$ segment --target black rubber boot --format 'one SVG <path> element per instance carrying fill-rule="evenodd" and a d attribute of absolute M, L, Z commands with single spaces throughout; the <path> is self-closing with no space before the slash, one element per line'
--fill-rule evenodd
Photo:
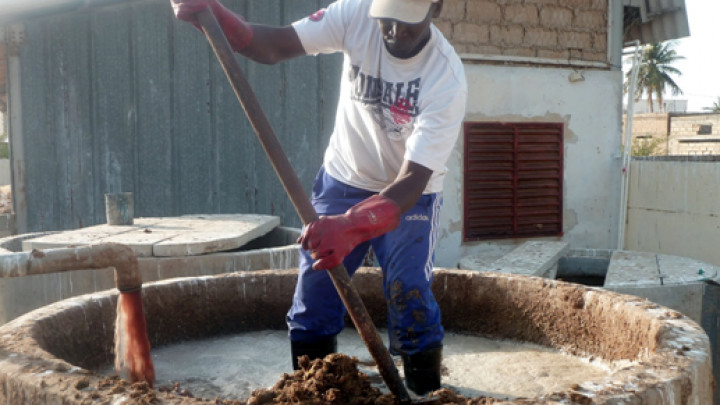
<path fill-rule="evenodd" d="M 298 357 L 306 355 L 312 360 L 325 357 L 326 355 L 337 352 L 337 340 L 336 336 L 330 336 L 321 340 L 312 342 L 301 342 L 291 341 L 291 346 L 292 364 L 294 370 L 299 370 L 300 368 L 298 364 Z"/>
<path fill-rule="evenodd" d="M 405 377 L 405 381 L 408 388 L 419 395 L 423 395 L 429 392 L 439 389 L 441 386 L 441 373 L 442 351 L 442 346 L 411 355 L 402 355 Z"/>

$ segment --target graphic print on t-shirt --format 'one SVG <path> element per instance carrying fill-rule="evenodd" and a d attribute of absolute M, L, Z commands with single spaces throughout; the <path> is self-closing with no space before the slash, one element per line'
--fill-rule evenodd
<path fill-rule="evenodd" d="M 366 109 L 370 110 L 377 124 L 387 133 L 389 138 L 393 140 L 403 140 L 411 135 L 414 118 L 418 115 L 418 102 L 421 78 L 417 78 L 406 82 L 389 82 L 362 72 L 358 66 L 351 66 L 348 79 L 351 83 L 351 99 L 356 102 L 361 103 Z"/>
<path fill-rule="evenodd" d="M 325 9 L 322 9 L 317 11 L 308 17 L 309 20 L 314 22 L 318 22 L 323 19 L 325 13 Z"/>

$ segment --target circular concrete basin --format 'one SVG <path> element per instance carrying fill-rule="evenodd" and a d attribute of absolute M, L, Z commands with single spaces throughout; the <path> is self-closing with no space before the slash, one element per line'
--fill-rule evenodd
<path fill-rule="evenodd" d="M 608 361 L 633 360 L 632 364 L 603 379 L 539 397 L 497 403 L 582 403 L 605 404 L 632 403 L 671 404 L 712 404 L 712 378 L 709 341 L 702 329 L 684 315 L 639 298 L 579 285 L 539 278 L 438 268 L 435 273 L 434 292 L 443 312 L 443 323 L 447 330 L 544 345 L 577 355 L 597 357 Z M 0 327 L 0 402 L 16 404 L 101 404 L 107 392 L 96 389 L 104 377 L 91 371 L 114 360 L 112 352 L 117 293 L 113 290 L 69 299 L 38 309 Z M 285 328 L 284 318 L 291 301 L 297 274 L 296 270 L 265 270 L 204 277 L 173 279 L 147 284 L 142 289 L 150 342 L 154 346 L 230 333 Z M 381 274 L 377 269 L 363 268 L 353 278 L 374 321 L 380 326 L 385 325 L 385 306 L 381 286 Z M 163 398 L 164 403 L 188 403 L 188 398 Z M 193 399 L 193 403 L 217 403 L 212 400 Z"/>

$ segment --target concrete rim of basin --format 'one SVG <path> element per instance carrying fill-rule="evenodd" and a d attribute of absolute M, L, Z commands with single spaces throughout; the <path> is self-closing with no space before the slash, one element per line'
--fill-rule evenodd
<path fill-rule="evenodd" d="M 436 268 L 433 289 L 443 312 L 443 323 L 446 330 L 535 343 L 560 349 L 576 355 L 593 356 L 608 360 L 635 360 L 633 364 L 601 380 L 583 384 L 566 391 L 506 403 L 548 403 L 589 400 L 598 404 L 611 404 L 621 400 L 630 403 L 712 403 L 712 378 L 709 340 L 699 325 L 680 313 L 639 298 L 589 287 L 541 278 Z M 101 376 L 89 371 L 111 361 L 117 293 L 112 290 L 68 299 L 36 310 L 0 327 L 0 387 L 0 400 L 5 403 L 22 404 L 50 403 L 79 404 L 91 398 Z M 285 328 L 284 317 L 291 302 L 297 270 L 264 270 L 203 277 L 179 278 L 143 285 L 144 306 L 151 343 L 156 346 L 184 340 L 244 331 Z M 353 278 L 374 321 L 379 325 L 385 324 L 385 308 L 379 269 L 362 267 Z"/>

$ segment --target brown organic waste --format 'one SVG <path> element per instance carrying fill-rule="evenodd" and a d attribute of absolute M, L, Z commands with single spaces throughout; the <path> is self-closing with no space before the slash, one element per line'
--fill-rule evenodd
<path fill-rule="evenodd" d="M 194 398 L 191 393 L 181 388 L 177 382 L 170 387 L 158 387 L 156 391 L 145 382 L 141 382 L 131 383 L 117 376 L 113 376 L 101 379 L 97 385 L 97 392 L 93 392 L 91 398 L 98 402 L 92 402 L 92 404 L 100 403 L 104 405 L 109 404 L 121 403 L 124 405 L 159 405 L 167 403 L 194 405 L 202 404 L 207 405 L 246 405 L 246 401 L 238 400 L 227 400 L 217 399 L 213 400 L 198 398 Z M 122 394 L 126 397 L 120 402 L 113 401 L 111 397 L 117 394 Z"/>
<path fill-rule="evenodd" d="M 384 394 L 377 388 L 372 386 L 367 375 L 357 370 L 358 359 L 342 354 L 330 354 L 325 359 L 309 360 L 306 356 L 301 358 L 299 364 L 301 369 L 289 374 L 283 374 L 280 379 L 272 388 L 255 390 L 247 400 L 232 400 L 195 398 L 178 383 L 153 390 L 146 382 L 130 383 L 116 376 L 104 378 L 97 385 L 98 394 L 94 399 L 99 399 L 103 395 L 125 394 L 129 399 L 122 404 L 144 405 L 161 404 L 168 402 L 192 405 L 200 404 L 229 405 L 299 404 L 310 405 L 392 405 L 397 403 L 393 394 Z M 490 405 L 496 402 L 490 398 L 467 399 L 448 389 L 444 388 L 430 394 L 423 403 L 436 404 Z"/>
<path fill-rule="evenodd" d="M 300 359 L 299 364 L 301 369 L 290 375 L 284 374 L 273 388 L 255 390 L 247 401 L 247 405 L 280 404 L 296 404 L 319 405 L 341 404 L 352 405 L 392 405 L 396 403 L 396 397 L 391 394 L 383 394 L 377 387 L 372 387 L 368 376 L 358 370 L 358 359 L 344 354 L 330 354 L 324 358 L 311 361 L 305 356 Z M 424 404 L 444 404 L 489 405 L 496 402 L 490 398 L 467 399 L 446 388 L 431 392 L 427 397 L 422 398 Z"/>

